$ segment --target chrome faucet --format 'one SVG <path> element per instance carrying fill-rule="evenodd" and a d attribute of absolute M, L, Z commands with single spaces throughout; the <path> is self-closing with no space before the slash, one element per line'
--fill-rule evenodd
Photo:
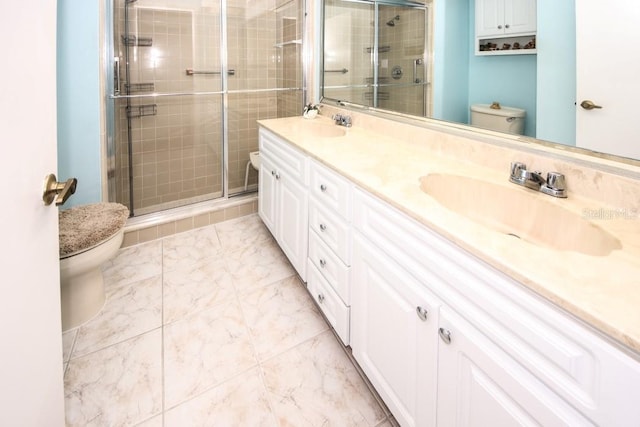
<path fill-rule="evenodd" d="M 340 114 L 336 114 L 332 116 L 332 118 L 337 126 L 338 125 L 339 125 L 347 127 L 351 127 L 352 125 L 352 121 L 351 116 Z"/>
<path fill-rule="evenodd" d="M 535 190 L 554 197 L 567 198 L 565 187 L 565 179 L 564 175 L 557 172 L 549 172 L 545 181 L 540 171 L 527 171 L 525 163 L 516 162 L 512 162 L 509 180 L 513 183 Z"/>

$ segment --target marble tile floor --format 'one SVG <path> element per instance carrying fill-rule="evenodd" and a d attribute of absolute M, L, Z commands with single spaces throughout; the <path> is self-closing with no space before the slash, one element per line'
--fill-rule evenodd
<path fill-rule="evenodd" d="M 72 426 L 395 426 L 395 421 L 366 385 L 285 257 L 256 214 L 123 249 L 103 268 L 108 301 L 100 313 L 84 325 L 63 334 L 66 424 Z"/>

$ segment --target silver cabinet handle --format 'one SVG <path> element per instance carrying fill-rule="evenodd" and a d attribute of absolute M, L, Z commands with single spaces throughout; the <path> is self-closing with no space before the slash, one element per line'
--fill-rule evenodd
<path fill-rule="evenodd" d="M 446 344 L 450 344 L 451 342 L 451 332 L 448 330 L 443 328 L 439 328 L 439 334 L 441 338 Z"/>
<path fill-rule="evenodd" d="M 498 29 L 502 29 L 502 25 L 498 25 Z"/>
<path fill-rule="evenodd" d="M 324 268 L 326 265 L 326 260 L 322 259 L 319 259 L 319 263 L 322 268 Z"/>
<path fill-rule="evenodd" d="M 321 184 L 320 186 L 320 190 L 323 192 L 325 192 L 327 190 L 327 186 L 325 184 Z"/>
<path fill-rule="evenodd" d="M 276 180 L 279 180 L 280 178 L 280 174 L 276 172 L 275 177 Z"/>
<path fill-rule="evenodd" d="M 323 302 L 325 298 L 323 294 L 318 294 L 318 299 L 320 303 L 324 303 Z"/>
<path fill-rule="evenodd" d="M 322 222 L 319 226 L 319 227 L 321 231 L 325 231 L 327 228 L 328 227 L 324 224 Z"/>
<path fill-rule="evenodd" d="M 428 314 L 428 310 L 420 306 L 416 307 L 416 312 L 418 316 L 422 321 L 426 321 L 427 319 Z"/>
<path fill-rule="evenodd" d="M 505 26 L 506 29 L 510 28 L 510 26 L 511 25 L 507 24 Z"/>
<path fill-rule="evenodd" d="M 271 172 L 272 176 L 275 176 L 276 173 L 275 170 L 272 170 Z"/>

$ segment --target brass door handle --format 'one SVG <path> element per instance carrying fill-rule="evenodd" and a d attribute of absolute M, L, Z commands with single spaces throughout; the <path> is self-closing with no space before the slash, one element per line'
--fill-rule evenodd
<path fill-rule="evenodd" d="M 75 193 L 77 185 L 77 178 L 71 178 L 64 182 L 57 182 L 56 174 L 50 174 L 45 177 L 42 199 L 45 205 L 50 205 L 55 200 L 56 207 L 65 203 L 70 196 Z"/>
<path fill-rule="evenodd" d="M 583 108 L 587 110 L 598 109 L 602 109 L 602 106 L 596 105 L 593 101 L 589 100 L 585 100 L 581 102 L 580 106 Z"/>

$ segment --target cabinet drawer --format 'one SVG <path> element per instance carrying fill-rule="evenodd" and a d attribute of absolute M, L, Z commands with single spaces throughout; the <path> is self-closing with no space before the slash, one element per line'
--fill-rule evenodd
<path fill-rule="evenodd" d="M 306 169 L 307 157 L 297 150 L 288 144 L 279 140 L 279 138 L 261 127 L 259 132 L 260 146 L 260 151 L 262 156 L 266 156 L 274 165 L 278 169 L 284 169 L 292 179 L 305 186 L 308 184 Z"/>
<path fill-rule="evenodd" d="M 348 266 L 350 265 L 350 242 L 351 228 L 348 223 L 333 212 L 325 208 L 320 206 L 320 204 L 315 198 L 311 198 L 309 209 L 309 228 L 317 233 L 317 234 L 328 247 L 337 254 L 340 259 Z"/>
<path fill-rule="evenodd" d="M 310 231 L 309 236 L 309 251 L 308 256 L 311 261 L 318 269 L 326 280 L 345 303 L 350 306 L 349 269 L 331 249 L 325 244 L 322 241 L 315 231 Z"/>
<path fill-rule="evenodd" d="M 336 213 L 347 221 L 350 221 L 351 215 L 351 185 L 349 181 L 317 162 L 311 161 L 309 170 L 310 180 L 310 193 L 323 207 Z"/>
<path fill-rule="evenodd" d="M 308 265 L 308 281 L 307 286 L 310 293 L 322 311 L 345 345 L 349 345 L 349 321 L 350 309 L 342 301 L 323 277 L 313 263 L 309 260 Z"/>

